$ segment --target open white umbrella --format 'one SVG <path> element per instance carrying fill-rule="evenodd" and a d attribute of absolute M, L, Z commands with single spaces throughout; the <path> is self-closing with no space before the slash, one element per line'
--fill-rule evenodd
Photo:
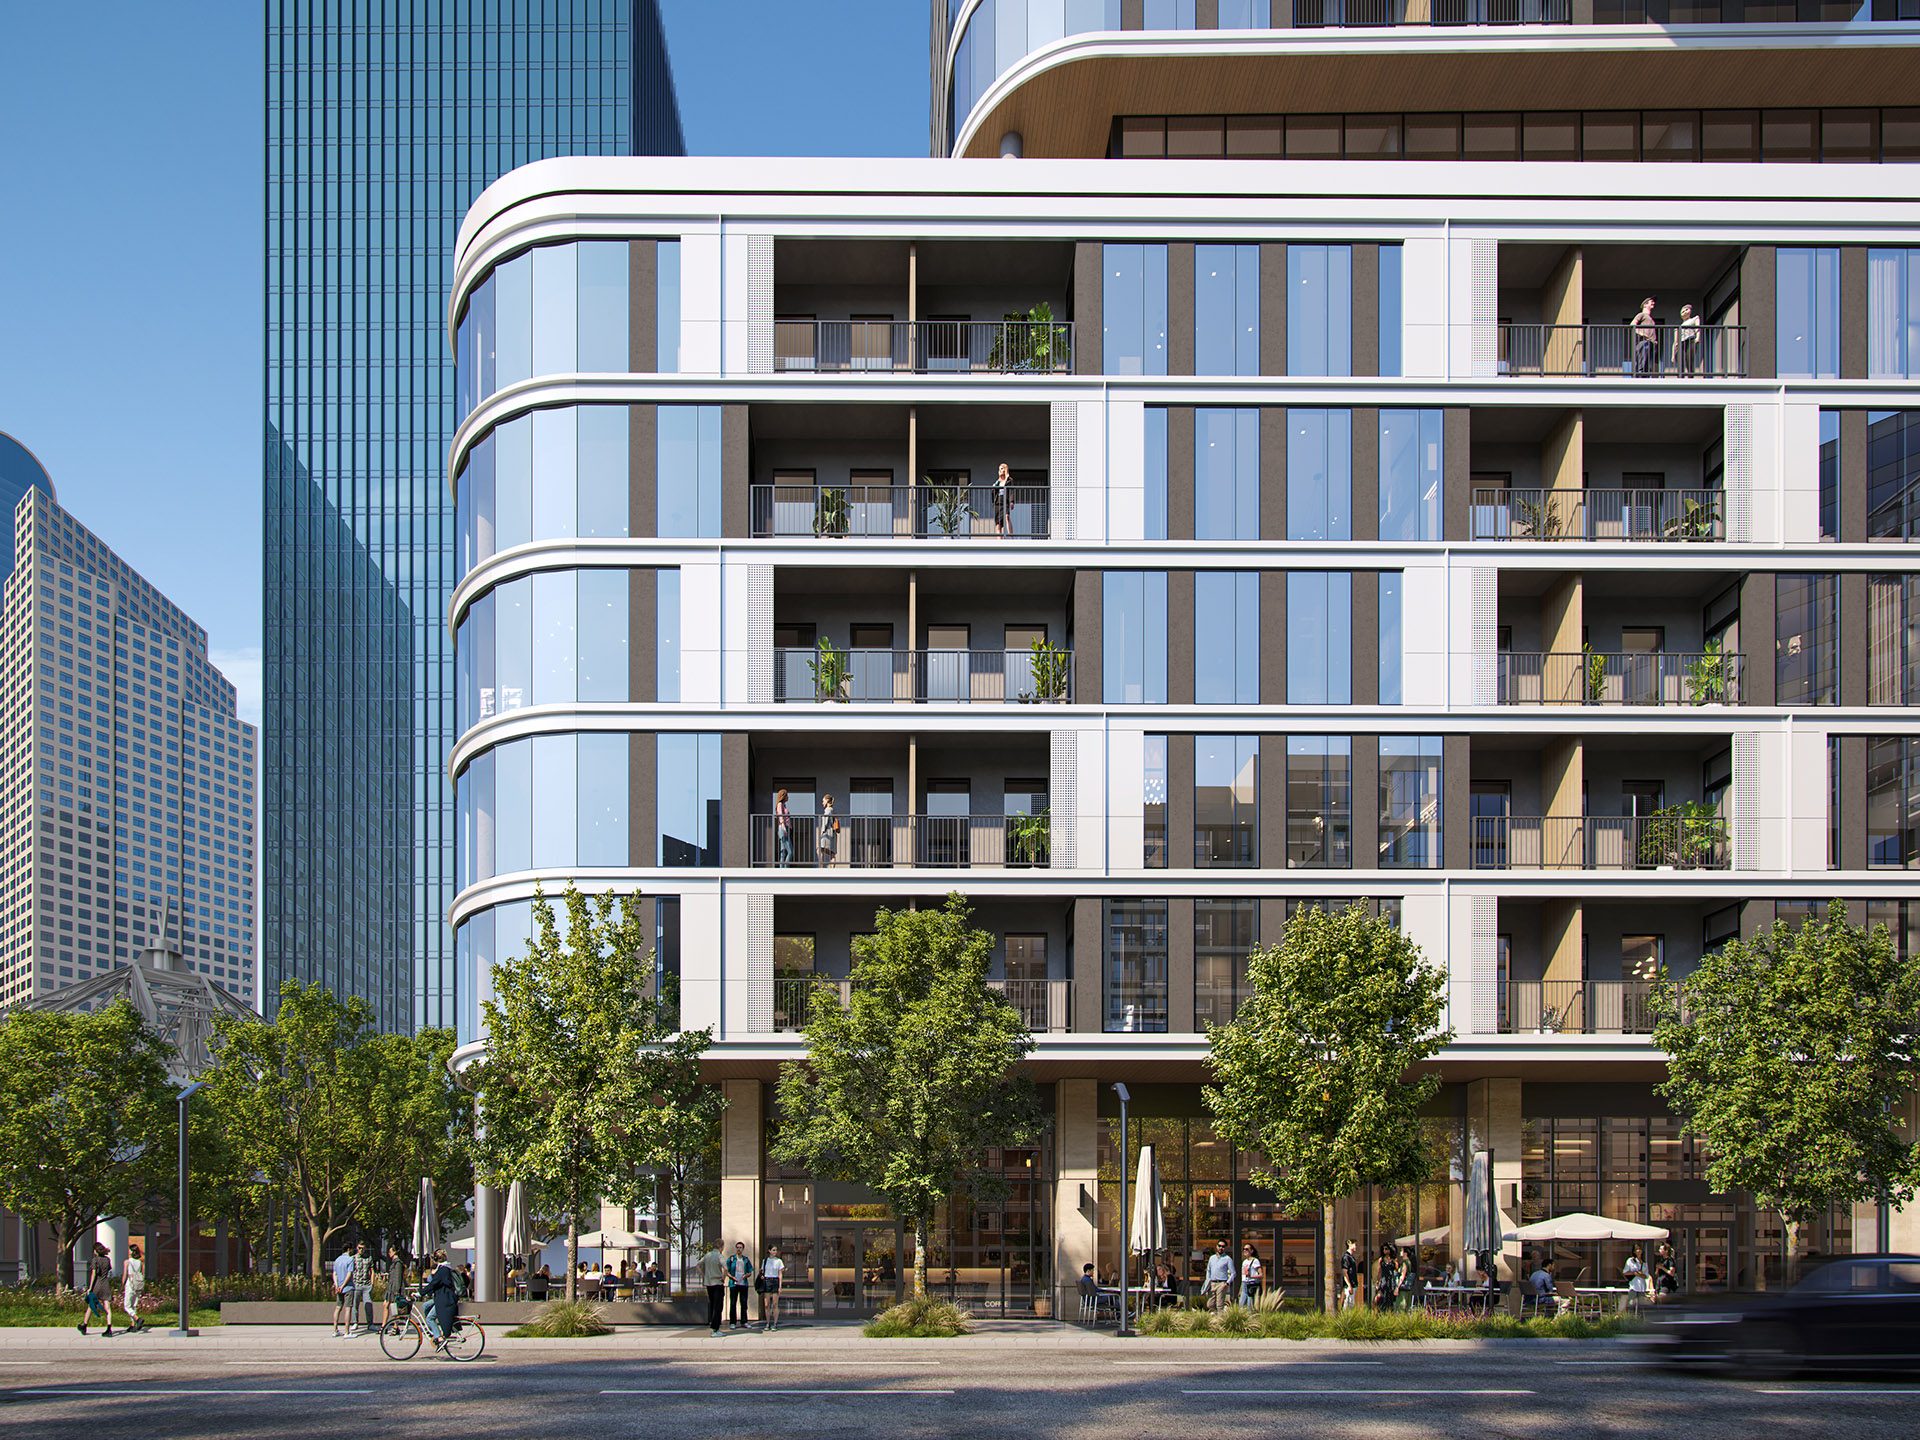
<path fill-rule="evenodd" d="M 523 1255 L 533 1248 L 533 1239 L 523 1181 L 514 1179 L 509 1189 L 503 1218 L 501 1243 L 504 1254 Z"/>
<path fill-rule="evenodd" d="M 1396 1238 L 1392 1243 L 1401 1247 L 1436 1244 L 1448 1239 L 1451 1233 L 1451 1226 L 1443 1224 L 1420 1232 Z"/>
<path fill-rule="evenodd" d="M 1666 1239 L 1669 1233 L 1666 1228 L 1605 1217 L 1583 1212 L 1575 1212 L 1506 1231 L 1505 1240 L 1519 1242 L 1557 1240 L 1570 1241 L 1631 1240 L 1644 1241 Z"/>
<path fill-rule="evenodd" d="M 440 1224 L 437 1215 L 433 1183 L 430 1177 L 422 1177 L 413 1225 L 412 1246 L 415 1256 L 425 1257 L 440 1245 Z"/>
<path fill-rule="evenodd" d="M 1133 1251 L 1152 1253 L 1166 1248 L 1166 1239 L 1161 1184 L 1153 1145 L 1145 1144 L 1140 1150 L 1128 1243 Z"/>
<path fill-rule="evenodd" d="M 580 1234 L 578 1243 L 581 1248 L 616 1249 L 633 1249 L 664 1245 L 664 1240 L 650 1234 L 608 1230 L 595 1230 Z"/>

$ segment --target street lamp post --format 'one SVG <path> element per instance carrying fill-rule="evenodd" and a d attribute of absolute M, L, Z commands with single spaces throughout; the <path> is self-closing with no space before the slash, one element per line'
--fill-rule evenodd
<path fill-rule="evenodd" d="M 1119 1212 L 1121 1281 L 1117 1336 L 1129 1336 L 1128 1315 L 1130 1264 L 1130 1216 L 1127 1191 L 1127 1152 L 1129 1092 L 1124 1083 L 1114 1082 L 1112 1087 L 1120 1102 L 1119 1182 L 1120 1186 Z"/>
<path fill-rule="evenodd" d="M 178 1094 L 178 1205 L 177 1240 L 179 1265 L 178 1284 L 178 1324 L 168 1335 L 178 1338 L 194 1337 L 198 1332 L 189 1327 L 189 1221 L 190 1215 L 188 1161 L 188 1116 L 191 1097 L 205 1087 L 200 1081 L 185 1086 Z"/>

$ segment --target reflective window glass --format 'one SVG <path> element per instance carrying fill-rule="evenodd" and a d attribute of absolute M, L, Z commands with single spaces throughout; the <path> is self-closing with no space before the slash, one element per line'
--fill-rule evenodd
<path fill-rule="evenodd" d="M 1378 412 L 1379 502 L 1379 539 L 1384 543 L 1434 541 L 1441 538 L 1443 466 L 1442 445 L 1444 411 L 1436 409 L 1383 409 Z"/>
<path fill-rule="evenodd" d="M 530 252 L 519 255 L 497 267 L 493 275 L 496 333 L 495 389 L 503 389 L 529 378 L 532 373 L 532 344 L 533 260 Z"/>
<path fill-rule="evenodd" d="M 1289 540 L 1351 540 L 1352 448 L 1352 423 L 1351 410 L 1287 410 L 1288 437 L 1286 517 Z"/>
<path fill-rule="evenodd" d="M 1195 411 L 1194 502 L 1195 538 L 1202 540 L 1259 540 L 1259 410 L 1252 408 L 1222 409 L 1201 407 Z"/>
<path fill-rule="evenodd" d="M 1195 867 L 1258 867 L 1259 751 L 1258 736 L 1204 735 L 1195 736 Z"/>
<path fill-rule="evenodd" d="M 1104 373 L 1126 375 L 1165 375 L 1167 371 L 1167 249 L 1166 245 L 1110 244 L 1103 246 L 1104 277 L 1102 302 L 1103 364 Z"/>
<path fill-rule="evenodd" d="M 658 864 L 669 867 L 715 868 L 719 865 L 721 817 L 720 736 L 713 734 L 661 734 L 657 738 Z"/>
<path fill-rule="evenodd" d="M 591 405 L 578 408 L 577 468 L 577 535 L 588 538 L 625 537 L 629 531 L 629 408 L 623 405 Z"/>
<path fill-rule="evenodd" d="M 1259 576 L 1257 572 L 1200 571 L 1195 575 L 1194 698 L 1198 704 L 1259 704 Z"/>
<path fill-rule="evenodd" d="M 1109 704 L 1167 704 L 1166 572 L 1108 572 L 1103 575 L 1103 700 Z"/>
<path fill-rule="evenodd" d="M 1396 244 L 1382 244 L 1378 250 L 1378 306 L 1377 313 L 1378 335 L 1378 375 L 1383 376 L 1399 376 L 1403 374 L 1403 246 Z"/>
<path fill-rule="evenodd" d="M 1105 978 L 1104 1029 L 1108 1032 L 1165 1032 L 1167 1028 L 1167 904 L 1166 900 L 1103 901 L 1104 966 Z"/>
<path fill-rule="evenodd" d="M 1143 538 L 1153 540 L 1168 539 L 1168 431 L 1167 412 L 1164 407 L 1146 407 L 1145 413 L 1143 467 Z"/>
<path fill-rule="evenodd" d="M 494 589 L 496 649 L 495 661 L 499 712 L 504 713 L 520 709 L 533 703 L 534 680 L 533 669 L 534 612 L 531 577 L 522 577 Z"/>
<path fill-rule="evenodd" d="M 1288 286 L 1288 374 L 1293 375 L 1345 376 L 1351 374 L 1351 246 L 1289 244 L 1287 248 Z"/>
<path fill-rule="evenodd" d="M 659 373 L 678 373 L 680 368 L 681 308 L 681 241 L 659 241 L 656 247 L 656 368 Z"/>
<path fill-rule="evenodd" d="M 1893 868 L 1920 868 L 1920 737 L 1911 736 L 1869 737 L 1868 742 L 1867 769 L 1867 845 L 1869 866 Z"/>
<path fill-rule="evenodd" d="M 1776 576 L 1776 703 L 1783 706 L 1826 705 L 1837 702 L 1835 666 L 1835 577 L 1830 574 L 1780 574 Z"/>
<path fill-rule="evenodd" d="M 629 572 L 624 569 L 598 569 L 578 571 L 578 699 L 583 702 L 623 702 L 629 699 L 629 637 L 630 585 Z"/>
<path fill-rule="evenodd" d="M 578 295 L 576 251 L 571 244 L 539 247 L 533 251 L 533 339 L 532 374 L 551 375 L 573 372 L 576 368 Z"/>
<path fill-rule="evenodd" d="M 1351 575 L 1346 572 L 1294 571 L 1287 574 L 1287 701 L 1291 704 L 1343 705 L 1352 703 Z"/>
<path fill-rule="evenodd" d="M 577 243 L 579 297 L 578 370 L 585 373 L 626 373 L 629 368 L 629 243 L 624 241 L 590 241 Z"/>
<path fill-rule="evenodd" d="M 584 867 L 626 867 L 630 862 L 628 825 L 630 741 L 626 733 L 582 733 L 577 737 L 578 799 L 577 863 Z"/>
<path fill-rule="evenodd" d="M 1195 1029 L 1203 1032 L 1207 1025 L 1225 1025 L 1231 1021 L 1239 1006 L 1250 994 L 1245 968 L 1257 934 L 1257 901 L 1250 899 L 1212 900 L 1195 900 L 1194 939 L 1195 975 Z"/>
<path fill-rule="evenodd" d="M 532 806 L 533 827 L 532 860 L 536 868 L 571 867 L 577 862 L 577 793 L 578 787 L 576 738 L 573 734 L 536 736 L 524 743 L 531 746 Z"/>
<path fill-rule="evenodd" d="M 1378 577 L 1379 591 L 1378 616 L 1379 651 L 1378 703 L 1385 705 L 1403 705 L 1403 651 L 1404 645 L 1402 619 L 1404 572 L 1380 572 Z"/>
<path fill-rule="evenodd" d="M 1258 375 L 1259 369 L 1259 245 L 1200 244 L 1195 246 L 1195 371 L 1202 375 Z"/>
<path fill-rule="evenodd" d="M 494 750 L 495 778 L 494 845 L 496 874 L 510 874 L 532 868 L 532 796 L 533 782 L 531 741 L 519 740 L 501 745 Z"/>
<path fill-rule="evenodd" d="M 532 496 L 532 539 L 539 541 L 574 537 L 576 530 L 575 484 L 578 465 L 578 418 L 574 408 L 538 410 L 532 415 L 533 473 Z"/>
<path fill-rule="evenodd" d="M 573 571 L 539 573 L 531 577 L 533 589 L 534 674 L 531 704 L 550 705 L 571 703 L 576 699 L 575 663 L 576 576 Z"/>
<path fill-rule="evenodd" d="M 1875 249 L 1868 251 L 1868 369 L 1870 378 L 1912 378 L 1920 367 L 1920 250 L 1920 249 Z"/>
<path fill-rule="evenodd" d="M 1144 827 L 1143 868 L 1166 868 L 1168 863 L 1167 844 L 1167 736 L 1150 734 L 1143 737 L 1143 811 Z"/>
<path fill-rule="evenodd" d="M 677 702 L 681 697 L 681 604 L 680 572 L 677 568 L 656 570 L 656 699 L 663 702 Z"/>
<path fill-rule="evenodd" d="M 1351 841 L 1352 780 L 1350 736 L 1298 735 L 1287 737 L 1286 781 L 1287 839 L 1286 865 L 1290 868 L 1346 868 L 1352 865 Z"/>
<path fill-rule="evenodd" d="M 533 417 L 523 415 L 501 425 L 493 431 L 494 477 L 495 553 L 533 540 Z"/>
<path fill-rule="evenodd" d="M 1867 417 L 1867 533 L 1870 540 L 1908 540 L 1920 538 L 1920 410 L 1870 411 Z"/>
<path fill-rule="evenodd" d="M 721 406 L 660 405 L 657 410 L 657 533 L 664 538 L 717 538 L 720 533 L 721 449 Z"/>
<path fill-rule="evenodd" d="M 1782 247 L 1776 251 L 1777 281 L 1777 370 L 1780 377 L 1829 378 L 1838 376 L 1840 263 L 1838 247 L 1808 248 Z"/>
<path fill-rule="evenodd" d="M 1442 864 L 1442 742 L 1439 736 L 1380 736 L 1379 741 L 1379 863 L 1381 868 L 1439 868 Z"/>

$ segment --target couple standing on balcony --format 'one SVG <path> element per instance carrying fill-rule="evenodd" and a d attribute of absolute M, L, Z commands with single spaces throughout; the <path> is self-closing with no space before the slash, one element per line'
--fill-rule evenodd
<path fill-rule="evenodd" d="M 1702 329 L 1700 319 L 1691 305 L 1682 305 L 1680 321 L 1670 349 L 1670 362 L 1682 376 L 1692 376 L 1700 372 Z M 1658 373 L 1657 344 L 1658 324 L 1654 315 L 1655 299 L 1647 296 L 1630 323 L 1634 339 L 1634 372 L 1636 376 L 1652 376 Z"/>
<path fill-rule="evenodd" d="M 833 862 L 841 823 L 834 812 L 833 796 L 828 794 L 823 796 L 817 822 L 817 864 L 822 868 L 830 867 Z M 792 864 L 794 850 L 794 819 L 789 807 L 789 792 L 783 788 L 775 794 L 775 821 L 777 864 L 783 868 Z"/>

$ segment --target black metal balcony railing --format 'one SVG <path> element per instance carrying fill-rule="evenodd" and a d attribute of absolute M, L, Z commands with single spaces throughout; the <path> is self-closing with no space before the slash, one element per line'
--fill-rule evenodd
<path fill-rule="evenodd" d="M 1578 490 L 1478 488 L 1473 491 L 1473 536 L 1474 540 L 1609 541 L 1679 543 L 1721 541 L 1726 538 L 1724 492 L 1712 489 L 1592 489 Z"/>
<path fill-rule="evenodd" d="M 758 484 L 751 486 L 751 534 L 756 537 L 858 537 L 958 539 L 1007 537 L 1026 539 L 1048 539 L 1050 520 L 1050 491 L 1048 486 L 1009 486 L 1002 490 L 991 485 L 945 486 Z"/>
<path fill-rule="evenodd" d="M 1295 0 L 1294 28 L 1375 27 L 1411 25 L 1450 26 L 1499 26 L 1529 24 L 1571 24 L 1572 16 L 1571 0 Z"/>
<path fill-rule="evenodd" d="M 1060 651 L 1038 658 L 1033 650 L 832 650 L 781 647 L 774 652 L 775 701 L 786 702 L 894 703 L 1069 703 L 1072 699 L 1072 653 Z"/>
<path fill-rule="evenodd" d="M 752 815 L 750 864 L 758 867 L 799 868 L 1046 868 L 1050 862 L 1050 817 L 1044 813 L 1033 815 L 841 815 L 823 831 L 821 816 L 791 815 L 782 826 L 778 815 Z"/>
<path fill-rule="evenodd" d="M 1691 870 L 1726 870 L 1732 866 L 1729 824 L 1717 814 L 1686 811 L 1624 817 L 1576 816 L 1471 816 L 1471 864 L 1474 869 Z"/>
<path fill-rule="evenodd" d="M 1499 325 L 1500 372 L 1511 376 L 1562 377 L 1714 378 L 1743 377 L 1747 369 L 1745 326 L 1714 326 L 1656 325 L 1649 337 L 1627 323 L 1560 325 L 1505 323 Z"/>
<path fill-rule="evenodd" d="M 1504 705 L 1694 705 L 1741 703 L 1745 656 L 1715 650 L 1703 652 L 1496 652 L 1496 704 Z"/>
<path fill-rule="evenodd" d="M 1042 320 L 963 321 L 846 321 L 778 320 L 774 322 L 774 367 L 777 372 L 873 372 L 1039 374 L 1072 372 L 1073 323 Z"/>
<path fill-rule="evenodd" d="M 1653 1029 L 1656 986 L 1652 981 L 1548 981 L 1510 981 L 1499 993 L 1498 1033 L 1650 1034 Z"/>
<path fill-rule="evenodd" d="M 1071 981 L 1044 979 L 989 979 L 988 988 L 1002 994 L 1019 1011 L 1028 1030 L 1038 1033 L 1064 1033 L 1071 1029 Z M 815 987 L 824 981 L 843 1007 L 849 1003 L 852 986 L 850 980 L 808 976 L 777 976 L 774 980 L 773 1029 L 777 1032 L 796 1032 L 805 1027 Z"/>

